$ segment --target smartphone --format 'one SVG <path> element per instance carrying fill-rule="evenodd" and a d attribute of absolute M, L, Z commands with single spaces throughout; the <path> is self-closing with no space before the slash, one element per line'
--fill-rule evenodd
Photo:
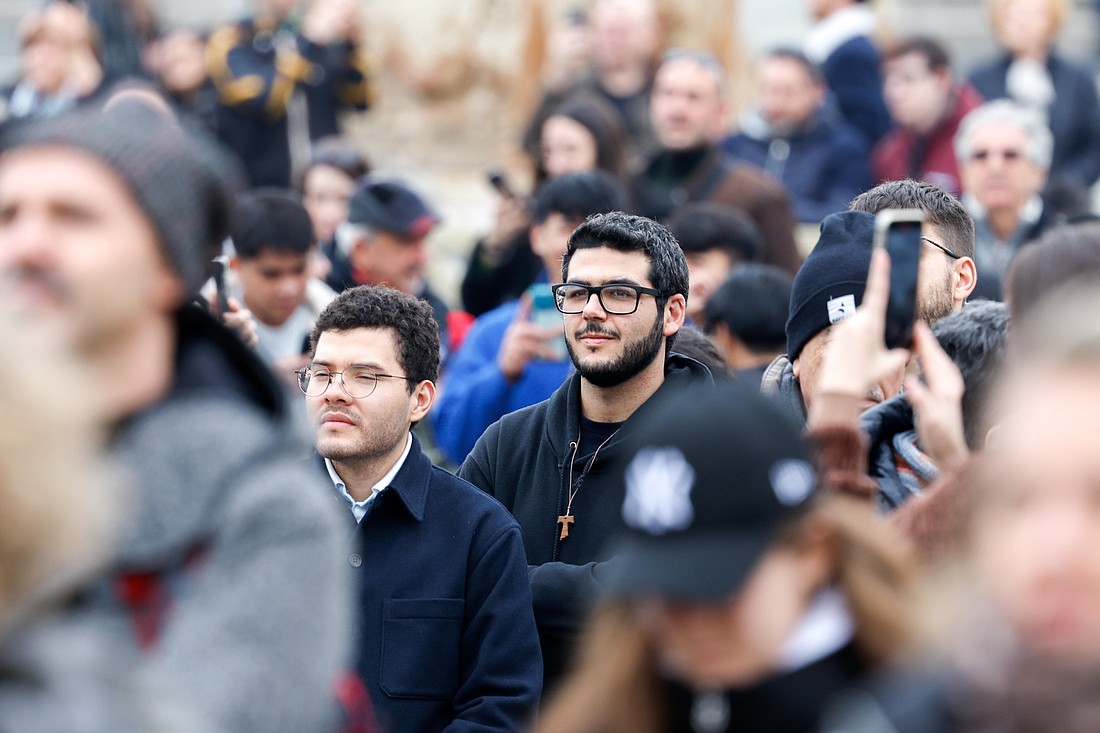
<path fill-rule="evenodd" d="M 509 183 L 504 173 L 501 169 L 494 168 L 487 172 L 487 181 L 503 198 L 517 198 L 514 190 Z"/>
<path fill-rule="evenodd" d="M 536 283 L 529 287 L 527 291 L 531 298 L 532 305 L 529 318 L 531 322 L 541 326 L 561 328 L 563 323 L 562 314 L 556 307 L 555 300 L 551 287 L 548 283 Z M 563 361 L 568 357 L 564 336 L 561 335 L 550 344 L 554 351 L 556 361 Z"/>
<path fill-rule="evenodd" d="M 228 290 L 226 280 L 226 271 L 228 267 L 228 257 L 221 255 L 213 259 L 213 279 L 216 290 L 216 310 L 219 316 L 224 316 L 228 311 Z"/>
<path fill-rule="evenodd" d="M 884 338 L 887 348 L 907 348 L 911 347 L 916 310 L 922 229 L 925 218 L 923 211 L 915 209 L 886 209 L 876 214 L 875 229 L 875 246 L 884 248 L 891 258 L 890 290 L 887 308 Z"/>

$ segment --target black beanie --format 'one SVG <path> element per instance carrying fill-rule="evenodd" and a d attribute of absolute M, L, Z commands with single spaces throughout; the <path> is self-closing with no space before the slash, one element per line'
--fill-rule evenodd
<path fill-rule="evenodd" d="M 208 275 L 209 262 L 220 250 L 228 228 L 229 199 L 227 182 L 220 169 L 219 153 L 208 143 L 187 133 L 176 123 L 139 101 L 123 101 L 105 111 L 80 111 L 56 118 L 15 125 L 0 141 L 0 151 L 29 147 L 62 146 L 86 152 L 107 165 L 122 179 L 153 227 L 166 260 L 191 294 L 197 292 Z"/>
<path fill-rule="evenodd" d="M 790 303 L 790 313 L 786 326 L 788 356 L 791 361 L 797 358 L 808 341 L 831 325 L 852 315 L 855 309 L 862 301 L 871 258 L 875 216 L 859 211 L 847 211 L 830 215 L 822 222 L 818 242 L 795 276 Z"/>

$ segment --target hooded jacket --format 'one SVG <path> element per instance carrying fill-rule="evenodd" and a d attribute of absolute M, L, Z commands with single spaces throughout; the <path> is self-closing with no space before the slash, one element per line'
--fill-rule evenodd
<path fill-rule="evenodd" d="M 611 559 L 604 540 L 619 518 L 624 492 L 610 467 L 647 403 L 634 412 L 597 455 L 575 455 L 580 431 L 580 374 L 574 373 L 548 400 L 502 417 L 485 432 L 459 470 L 459 475 L 498 499 L 519 522 L 523 535 L 544 662 L 544 690 L 563 674 L 590 595 L 595 591 L 601 563 Z M 666 361 L 665 380 L 657 392 L 700 380 L 713 385 L 713 378 L 707 367 L 688 357 L 672 352 Z M 557 518 L 566 511 L 571 466 L 576 492 L 571 509 L 576 521 L 567 538 L 562 541 Z"/>

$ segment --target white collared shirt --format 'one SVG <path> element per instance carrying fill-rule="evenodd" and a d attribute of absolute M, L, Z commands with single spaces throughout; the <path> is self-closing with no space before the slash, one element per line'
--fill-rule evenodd
<path fill-rule="evenodd" d="M 346 486 L 337 473 L 331 460 L 326 458 L 325 463 L 328 473 L 336 488 L 347 502 L 357 522 L 360 522 L 365 515 L 369 504 L 384 490 L 391 484 L 411 451 L 412 439 L 410 431 L 407 435 L 405 447 L 400 457 L 386 474 L 372 487 L 370 496 L 361 501 L 355 501 L 348 492 Z"/>

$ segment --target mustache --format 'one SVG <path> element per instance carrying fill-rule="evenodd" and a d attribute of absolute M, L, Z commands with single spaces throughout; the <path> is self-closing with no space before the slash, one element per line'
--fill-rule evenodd
<path fill-rule="evenodd" d="M 358 427 L 359 423 L 357 418 L 350 413 L 337 409 L 326 409 L 318 415 L 315 421 L 316 425 L 321 425 L 329 416 L 338 416 L 347 420 Z M 329 389 L 333 389 L 333 385 L 329 385 Z"/>
<path fill-rule="evenodd" d="M 43 289 L 59 299 L 67 298 L 70 291 L 61 278 L 42 268 L 30 266 L 20 266 L 10 270 L 3 275 L 2 282 L 3 286 L 9 288 L 29 285 Z"/>
<path fill-rule="evenodd" d="M 619 333 L 611 329 L 607 329 L 596 323 L 590 323 L 583 328 L 575 332 L 574 336 L 579 339 L 587 335 L 601 335 L 613 338 L 619 338 Z"/>

